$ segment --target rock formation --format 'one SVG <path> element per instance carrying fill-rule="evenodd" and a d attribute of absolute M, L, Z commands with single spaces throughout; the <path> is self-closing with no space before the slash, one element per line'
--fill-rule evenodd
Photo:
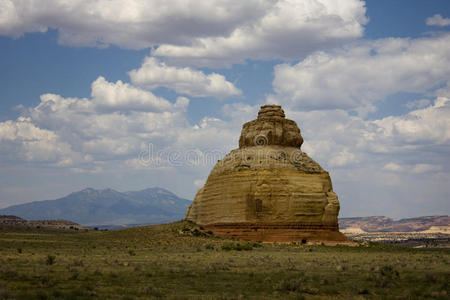
<path fill-rule="evenodd" d="M 338 230 L 338 222 L 337 218 L 340 206 L 337 195 L 333 192 L 330 176 L 321 166 L 300 150 L 303 140 L 296 122 L 285 118 L 284 112 L 279 105 L 263 105 L 260 110 L 257 119 L 244 124 L 239 141 L 239 149 L 232 150 L 228 155 L 217 163 L 211 172 L 203 188 L 199 190 L 192 204 L 187 211 L 186 218 L 221 236 L 247 240 L 287 242 L 292 241 L 305 242 L 346 242 L 347 240 Z"/>

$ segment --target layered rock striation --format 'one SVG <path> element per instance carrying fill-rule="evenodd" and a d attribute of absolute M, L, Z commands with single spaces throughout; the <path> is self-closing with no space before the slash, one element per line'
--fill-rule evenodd
<path fill-rule="evenodd" d="M 221 236 L 258 241 L 276 241 L 280 242 L 301 241 L 346 242 L 346 238 L 339 232 L 337 218 L 340 206 L 337 195 L 333 191 L 330 176 L 321 166 L 300 149 L 304 140 L 295 121 L 286 119 L 283 109 L 277 105 L 266 105 L 261 107 L 257 119 L 244 124 L 239 141 L 239 149 L 233 150 L 215 165 L 204 186 L 198 192 L 186 215 L 186 219 L 194 222 Z"/>

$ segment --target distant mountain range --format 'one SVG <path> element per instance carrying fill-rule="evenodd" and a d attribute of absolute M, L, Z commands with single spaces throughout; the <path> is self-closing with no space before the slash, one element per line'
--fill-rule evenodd
<path fill-rule="evenodd" d="M 118 226 L 134 224 L 154 224 L 174 221 L 183 219 L 187 209 L 192 202 L 179 197 L 169 191 L 162 188 L 154 187 L 139 191 L 119 192 L 112 189 L 97 190 L 92 188 L 88 188 L 81 191 L 72 193 L 67 196 L 54 200 L 39 201 L 11 206 L 0 210 L 0 215 L 12 215 L 20 217 L 27 220 L 54 220 L 58 219 L 69 220 L 85 226 L 103 225 L 113 225 Z"/>
<path fill-rule="evenodd" d="M 428 230 L 433 226 L 444 227 L 450 226 L 450 218 L 447 214 L 442 216 L 427 216 L 403 219 L 396 221 L 390 218 L 382 216 L 361 217 L 347 218 L 339 218 L 339 227 L 342 231 L 354 229 L 354 230 L 359 229 L 365 232 L 418 232 Z"/>
<path fill-rule="evenodd" d="M 0 210 L 0 215 L 7 215 L 16 216 L 28 220 L 69 220 L 85 226 L 94 226 L 112 229 L 176 221 L 184 218 L 187 208 L 192 202 L 179 197 L 169 191 L 162 188 L 155 187 L 139 191 L 119 192 L 112 189 L 97 190 L 92 188 L 88 188 L 81 191 L 72 193 L 67 196 L 54 200 L 39 201 L 11 206 Z M 341 230 L 354 230 L 359 229 L 365 232 L 412 232 L 426 230 L 433 226 L 450 226 L 450 216 L 433 216 L 410 218 L 396 221 L 390 218 L 382 216 L 346 218 L 339 218 L 339 226 Z"/>

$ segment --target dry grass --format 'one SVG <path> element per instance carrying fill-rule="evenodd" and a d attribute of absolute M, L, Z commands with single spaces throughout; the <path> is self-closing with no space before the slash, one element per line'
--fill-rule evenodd
<path fill-rule="evenodd" d="M 367 247 L 340 247 L 264 244 L 251 244 L 221 239 L 210 235 L 196 232 L 193 224 L 186 222 L 179 222 L 170 224 L 135 228 L 117 231 L 95 231 L 82 233 L 28 232 L 0 232 L 0 299 L 139 299 L 158 298 L 181 299 L 216 299 L 321 299 L 325 298 L 342 299 L 397 299 L 448 299 L 450 276 L 449 249 L 417 249 L 371 244 Z"/>

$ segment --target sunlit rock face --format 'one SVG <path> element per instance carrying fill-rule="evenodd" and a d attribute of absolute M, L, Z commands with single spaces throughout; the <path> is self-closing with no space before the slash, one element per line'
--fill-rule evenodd
<path fill-rule="evenodd" d="M 340 206 L 337 195 L 333 192 L 330 176 L 321 166 L 300 149 L 304 140 L 295 121 L 286 119 L 283 109 L 277 105 L 266 105 L 261 107 L 257 119 L 244 124 L 239 141 L 239 149 L 232 150 L 228 155 L 217 163 L 211 172 L 203 188 L 199 190 L 186 215 L 186 219 L 208 228 L 218 235 L 246 240 L 287 242 L 292 241 L 301 241 L 305 242 L 324 241 L 345 242 L 346 238 L 339 233 L 337 218 Z"/>

